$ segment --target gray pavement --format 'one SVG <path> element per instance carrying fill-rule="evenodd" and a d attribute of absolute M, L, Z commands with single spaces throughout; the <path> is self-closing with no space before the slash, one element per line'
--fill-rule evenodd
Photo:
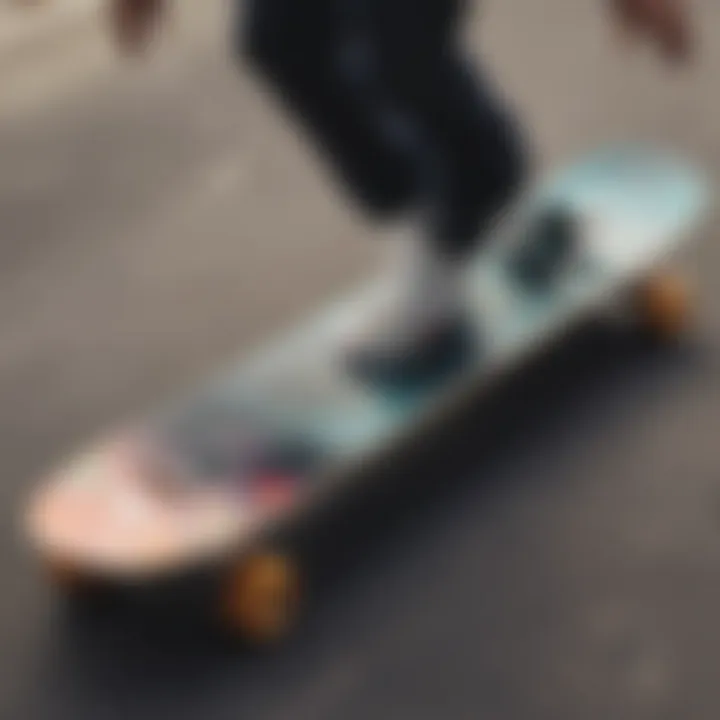
<path fill-rule="evenodd" d="M 493 406 L 472 410 L 416 456 L 387 472 L 414 492 L 370 503 L 342 520 L 342 542 L 333 540 L 317 605 L 298 637 L 280 655 L 252 657 L 229 653 L 199 638 L 155 632 L 117 610 L 107 621 L 79 622 L 60 613 L 17 536 L 16 511 L 39 471 L 98 428 L 167 398 L 241 349 L 286 325 L 369 270 L 381 243 L 330 188 L 314 159 L 247 77 L 230 63 L 223 8 L 213 3 L 188 5 L 149 63 L 120 65 L 99 36 L 90 33 L 59 58 L 50 53 L 0 71 L 0 427 L 0 563 L 6 578 L 0 598 L 0 717 L 14 720 L 135 718 L 454 719 L 717 718 L 720 633 L 715 617 L 720 598 L 720 460 L 717 449 L 720 301 L 712 291 L 719 260 L 714 227 L 687 259 L 697 276 L 699 323 L 684 350 L 650 353 L 629 339 L 589 332 L 512 387 Z M 720 7 L 711 0 L 696 3 L 702 18 L 702 54 L 692 71 L 666 73 L 639 53 L 620 51 L 591 0 L 504 0 L 479 9 L 468 39 L 523 111 L 544 165 L 596 142 L 630 134 L 670 143 L 720 170 L 716 76 L 720 63 Z"/>

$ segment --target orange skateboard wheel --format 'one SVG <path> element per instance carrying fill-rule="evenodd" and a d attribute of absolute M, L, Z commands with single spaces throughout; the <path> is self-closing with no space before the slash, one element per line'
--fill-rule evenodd
<path fill-rule="evenodd" d="M 222 592 L 221 603 L 221 618 L 225 627 L 251 643 L 264 645 L 282 640 L 294 627 L 300 602 L 300 574 L 294 562 L 285 555 L 267 552 L 261 552 L 245 558 L 231 568 Z"/>
<path fill-rule="evenodd" d="M 635 295 L 636 313 L 643 329 L 649 332 L 655 338 L 666 341 L 672 341 L 678 338 L 682 334 L 689 323 L 691 308 L 688 287 L 682 278 L 674 273 L 664 272 L 647 277 L 638 287 Z"/>

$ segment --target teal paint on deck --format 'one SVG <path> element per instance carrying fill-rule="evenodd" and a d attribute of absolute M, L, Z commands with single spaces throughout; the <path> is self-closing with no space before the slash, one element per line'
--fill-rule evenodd
<path fill-rule="evenodd" d="M 521 358 L 564 326 L 670 252 L 701 217 L 711 198 L 705 179 L 688 164 L 670 156 L 630 144 L 591 154 L 542 182 L 467 269 L 473 319 L 483 338 L 483 352 L 462 372 L 477 379 Z M 368 451 L 405 426 L 445 394 L 445 386 L 397 398 L 355 381 L 342 369 L 342 334 L 379 297 L 376 288 L 368 287 L 335 304 L 239 364 L 193 398 L 169 422 L 187 426 L 181 452 L 192 455 L 197 444 L 212 444 L 218 436 L 230 443 L 246 419 L 271 433 L 305 438 L 321 446 L 322 452 L 317 469 Z M 582 257 L 551 293 L 531 293 L 508 279 L 507 264 L 515 240 L 522 236 L 525 224 L 547 207 L 559 205 L 577 212 L 586 224 Z M 462 374 L 451 381 L 461 382 Z"/>

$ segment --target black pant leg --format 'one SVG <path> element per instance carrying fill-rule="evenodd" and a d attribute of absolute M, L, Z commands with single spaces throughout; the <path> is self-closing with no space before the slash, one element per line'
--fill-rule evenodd
<path fill-rule="evenodd" d="M 471 250 L 488 224 L 514 195 L 525 174 L 526 151 L 514 119 L 490 83 L 464 54 L 457 37 L 462 18 L 462 2 L 450 0 L 365 0 L 371 4 L 375 39 L 378 45 L 386 91 L 418 129 L 418 155 L 424 170 L 424 195 L 429 211 L 429 233 L 447 254 L 463 254 Z"/>
<path fill-rule="evenodd" d="M 347 48 L 347 19 L 342 13 L 342 0 L 246 0 L 244 17 L 240 20 L 239 53 L 273 90 L 293 118 L 304 130 L 353 197 L 371 211 L 383 214 L 401 210 L 415 199 L 417 189 L 413 164 L 409 162 L 407 150 L 387 130 L 387 118 L 373 93 L 366 91 L 373 79 L 363 76 L 362 63 L 353 70 L 348 66 L 344 52 Z"/>

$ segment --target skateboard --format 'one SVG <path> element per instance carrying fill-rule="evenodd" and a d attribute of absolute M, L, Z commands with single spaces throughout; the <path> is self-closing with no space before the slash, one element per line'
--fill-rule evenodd
<path fill-rule="evenodd" d="M 696 233 L 709 205 L 710 189 L 703 175 L 690 164 L 668 153 L 634 145 L 603 148 L 559 169 L 537 183 L 496 227 L 466 270 L 472 332 L 481 340 L 458 352 L 454 361 L 402 385 L 356 376 L 341 361 L 345 331 L 382 301 L 383 290 L 370 282 L 272 342 L 243 357 L 199 389 L 160 411 L 104 436 L 50 472 L 33 493 L 24 517 L 28 538 L 61 587 L 76 589 L 96 580 L 139 583 L 215 563 L 222 576 L 214 609 L 228 629 L 256 642 L 282 638 L 297 620 L 303 584 L 301 570 L 289 549 L 277 544 L 282 531 L 362 479 L 353 470 L 440 419 L 464 398 L 487 387 L 585 321 L 608 310 L 620 297 L 639 330 L 663 340 L 675 340 L 685 327 L 690 306 L 684 284 L 666 268 L 673 254 Z"/>

